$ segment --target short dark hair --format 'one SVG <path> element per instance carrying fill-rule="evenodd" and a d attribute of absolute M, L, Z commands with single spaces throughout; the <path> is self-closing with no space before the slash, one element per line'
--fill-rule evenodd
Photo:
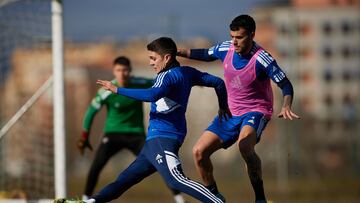
<path fill-rule="evenodd" d="M 165 54 L 170 54 L 172 58 L 172 60 L 176 59 L 177 48 L 176 44 L 171 38 L 167 37 L 161 37 L 151 42 L 147 45 L 147 50 L 155 52 L 162 56 L 167 55 Z"/>
<path fill-rule="evenodd" d="M 256 28 L 256 24 L 254 20 L 251 16 L 247 15 L 240 15 L 233 19 L 230 25 L 230 30 L 233 31 L 238 31 L 241 27 L 245 29 L 248 33 L 248 34 L 255 33 Z"/>
<path fill-rule="evenodd" d="M 131 70 L 132 69 L 130 60 L 126 57 L 124 56 L 120 56 L 116 58 L 115 58 L 113 62 L 113 65 L 118 65 L 116 64 L 121 65 L 123 65 L 129 68 L 130 72 Z"/>

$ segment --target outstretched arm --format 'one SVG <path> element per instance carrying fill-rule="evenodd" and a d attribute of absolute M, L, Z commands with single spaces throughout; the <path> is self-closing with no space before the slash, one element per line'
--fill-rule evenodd
<path fill-rule="evenodd" d="M 209 49 L 179 49 L 177 53 L 177 55 L 183 57 L 196 60 L 208 62 L 214 61 L 218 59 L 219 58 L 212 56 L 214 55 L 209 55 Z"/>
<path fill-rule="evenodd" d="M 161 87 L 153 87 L 146 89 L 135 89 L 123 88 L 119 88 L 114 85 L 109 81 L 103 80 L 97 80 L 97 84 L 98 84 L 102 85 L 104 89 L 108 90 L 116 94 L 120 94 L 137 100 L 149 102 L 153 102 L 163 97 L 167 94 L 169 89 L 165 86 Z"/>

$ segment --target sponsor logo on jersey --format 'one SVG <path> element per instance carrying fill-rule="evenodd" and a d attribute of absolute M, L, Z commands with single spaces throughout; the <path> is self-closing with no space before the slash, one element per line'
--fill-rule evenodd
<path fill-rule="evenodd" d="M 231 81 L 231 87 L 234 88 L 241 88 L 242 84 L 240 77 L 241 76 L 238 76 L 234 77 Z"/>

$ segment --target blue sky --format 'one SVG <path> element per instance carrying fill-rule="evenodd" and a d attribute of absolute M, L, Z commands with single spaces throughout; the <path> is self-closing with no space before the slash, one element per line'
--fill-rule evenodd
<path fill-rule="evenodd" d="M 258 5 L 279 2 L 287 2 L 283 0 L 184 0 L 180 1 L 170 0 L 102 0 L 64 0 L 65 37 L 74 41 L 97 41 L 106 38 L 111 38 L 117 41 L 124 41 L 135 38 L 142 38 L 157 35 L 168 35 L 170 34 L 179 40 L 184 40 L 196 37 L 206 37 L 215 41 L 220 41 L 228 37 L 228 25 L 232 18 L 242 13 L 246 13 L 251 14 L 251 9 Z"/>
<path fill-rule="evenodd" d="M 205 37 L 215 42 L 219 42 L 228 39 L 228 24 L 234 17 L 240 14 L 245 13 L 251 14 L 252 9 L 257 6 L 277 2 L 287 2 L 290 0 L 184 0 L 180 1 L 172 0 L 63 0 L 65 39 L 75 42 L 99 42 L 105 39 L 112 39 L 118 42 L 124 42 L 136 38 L 153 38 L 159 36 L 171 36 L 177 41 L 187 40 L 196 37 Z M 0 12 L 0 37 L 5 42 L 4 49 L 0 55 L 0 84 L 10 67 L 10 59 L 11 53 L 16 46 L 30 46 L 37 43 L 42 40 L 49 40 L 51 36 L 50 0 L 21 0 L 2 5 Z"/>

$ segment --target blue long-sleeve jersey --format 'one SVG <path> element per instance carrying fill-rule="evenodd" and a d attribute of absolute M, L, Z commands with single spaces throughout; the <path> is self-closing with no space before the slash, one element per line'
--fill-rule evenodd
<path fill-rule="evenodd" d="M 269 78 L 279 86 L 282 90 L 283 95 L 293 95 L 293 88 L 291 83 L 271 55 L 264 50 L 259 54 L 256 63 L 256 73 L 257 79 L 262 80 Z M 222 61 L 224 60 L 229 49 L 232 41 L 226 41 L 208 49 L 191 49 L 190 58 L 203 61 L 213 61 L 219 59 Z M 243 56 L 236 53 L 234 53 L 233 62 L 233 66 L 237 69 L 244 68 L 259 47 L 254 41 L 252 49 L 249 54 Z"/>
<path fill-rule="evenodd" d="M 183 142 L 187 131 L 185 115 L 189 97 L 192 86 L 200 86 L 213 87 L 217 95 L 220 108 L 227 108 L 227 93 L 223 80 L 215 76 L 197 70 L 191 67 L 181 66 L 183 67 L 175 67 L 159 73 L 156 78 L 153 86 L 148 89 L 138 89 L 118 88 L 116 93 L 132 98 L 143 101 L 151 102 L 151 106 L 147 140 L 158 137 L 164 137 L 176 139 L 181 143 Z"/>

